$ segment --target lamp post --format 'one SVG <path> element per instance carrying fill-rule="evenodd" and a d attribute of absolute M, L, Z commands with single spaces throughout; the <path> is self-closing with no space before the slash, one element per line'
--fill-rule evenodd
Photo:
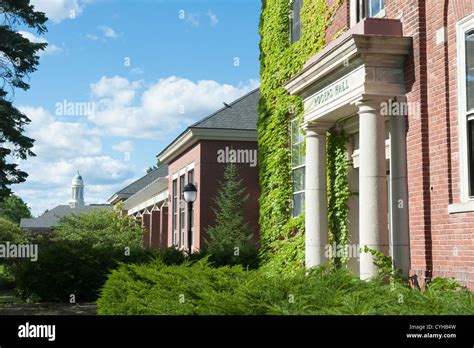
<path fill-rule="evenodd" d="M 188 206 L 188 255 L 190 256 L 192 253 L 192 230 L 191 226 L 192 218 L 192 210 L 193 204 L 196 199 L 197 195 L 197 190 L 194 184 L 190 183 L 189 183 L 184 187 L 183 192 L 183 197 L 186 202 L 187 202 Z"/>

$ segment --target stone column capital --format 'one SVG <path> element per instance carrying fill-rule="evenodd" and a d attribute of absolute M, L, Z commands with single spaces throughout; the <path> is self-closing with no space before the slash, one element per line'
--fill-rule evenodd
<path fill-rule="evenodd" d="M 312 136 L 319 136 L 323 135 L 324 136 L 329 129 L 333 126 L 333 123 L 321 122 L 307 122 L 302 127 L 307 137 Z"/>
<path fill-rule="evenodd" d="M 406 96 L 400 95 L 389 96 L 375 95 L 364 95 L 358 100 L 352 103 L 359 109 L 359 113 L 374 112 L 379 111 L 384 105 L 395 103 L 404 103 L 407 101 Z"/>

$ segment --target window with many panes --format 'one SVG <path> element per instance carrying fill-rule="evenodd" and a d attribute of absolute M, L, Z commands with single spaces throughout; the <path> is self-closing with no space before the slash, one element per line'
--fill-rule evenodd
<path fill-rule="evenodd" d="M 291 150 L 292 172 L 293 196 L 293 215 L 294 217 L 298 216 L 304 212 L 305 194 L 305 165 L 304 142 L 304 134 L 297 119 L 291 122 Z"/>
<path fill-rule="evenodd" d="M 303 0 L 292 0 L 291 2 L 290 21 L 290 37 L 291 43 L 293 43 L 297 41 L 301 38 L 301 9 L 303 4 Z"/>
<path fill-rule="evenodd" d="M 473 14 L 459 22 L 457 29 L 458 55 L 458 83 L 459 91 L 458 96 L 459 100 L 458 105 L 459 129 L 460 133 L 459 137 L 461 160 L 461 201 L 466 201 L 474 199 L 474 14 Z"/>
<path fill-rule="evenodd" d="M 177 239 L 178 235 L 177 226 L 177 218 L 178 200 L 178 196 L 177 179 L 174 179 L 172 183 L 172 192 L 173 196 L 172 209 L 172 243 L 175 247 L 177 244 Z"/>
<path fill-rule="evenodd" d="M 469 175 L 468 179 L 469 185 L 469 196 L 474 198 L 474 27 L 470 30 L 465 32 L 465 66 L 466 104 L 466 109 L 464 110 L 466 114 L 468 137 L 468 171 Z"/>
<path fill-rule="evenodd" d="M 186 226 L 185 219 L 185 208 L 186 204 L 183 197 L 183 192 L 185 184 L 185 176 L 181 174 L 180 179 L 180 193 L 181 191 L 180 200 L 180 246 L 184 248 L 185 238 L 185 224 Z"/>

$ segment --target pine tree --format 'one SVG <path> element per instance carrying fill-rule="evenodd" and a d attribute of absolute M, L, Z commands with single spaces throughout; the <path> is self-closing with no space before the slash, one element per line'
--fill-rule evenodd
<path fill-rule="evenodd" d="M 19 88 L 25 90 L 29 89 L 29 84 L 25 81 L 30 73 L 34 72 L 39 62 L 38 52 L 46 47 L 47 43 L 33 43 L 16 31 L 18 25 L 25 25 L 36 30 L 39 35 L 47 31 L 44 24 L 47 20 L 44 13 L 35 11 L 29 0 L 0 0 L 0 21 L 2 18 L 4 23 L 0 23 L 0 78 L 3 82 L 0 86 L 0 201 L 11 194 L 10 185 L 26 181 L 27 173 L 18 168 L 15 158 L 24 160 L 29 156 L 35 156 L 31 150 L 34 140 L 24 135 L 24 128 L 30 121 L 27 116 L 14 107 L 12 103 L 15 89 Z"/>
<path fill-rule="evenodd" d="M 224 174 L 224 181 L 220 183 L 220 188 L 214 201 L 216 206 L 214 210 L 215 216 L 215 225 L 207 229 L 208 241 L 208 249 L 211 254 L 216 253 L 231 252 L 236 248 L 241 248 L 248 245 L 252 234 L 247 222 L 245 222 L 245 206 L 250 195 L 245 194 L 245 190 L 242 186 L 242 181 L 239 177 L 237 166 L 232 163 L 226 166 Z"/>

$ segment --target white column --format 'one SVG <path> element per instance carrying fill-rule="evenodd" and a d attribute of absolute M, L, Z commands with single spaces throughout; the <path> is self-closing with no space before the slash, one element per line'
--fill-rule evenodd
<path fill-rule="evenodd" d="M 325 248 L 328 243 L 328 222 L 327 199 L 326 174 L 326 132 L 328 127 L 308 126 L 305 128 L 306 136 L 306 156 L 305 179 L 305 266 L 309 268 L 322 264 L 327 261 L 325 254 Z"/>
<path fill-rule="evenodd" d="M 391 244 L 393 249 L 392 254 L 395 268 L 402 270 L 403 275 L 407 277 L 409 275 L 410 263 L 409 236 L 408 213 L 408 195 L 407 172 L 406 132 L 406 115 L 390 115 L 390 169 L 391 215 L 391 219 L 390 223 L 391 229 Z M 398 100 L 399 103 L 406 102 Z"/>
<path fill-rule="evenodd" d="M 360 247 L 364 248 L 364 246 L 380 251 L 388 255 L 388 237 L 386 171 L 385 146 L 385 132 L 384 117 L 380 115 L 380 101 L 361 101 L 356 104 L 359 109 L 360 153 L 359 180 L 359 223 Z M 377 268 L 374 262 L 374 257 L 370 254 L 361 252 L 360 257 L 360 279 L 367 279 L 377 275 Z"/>

